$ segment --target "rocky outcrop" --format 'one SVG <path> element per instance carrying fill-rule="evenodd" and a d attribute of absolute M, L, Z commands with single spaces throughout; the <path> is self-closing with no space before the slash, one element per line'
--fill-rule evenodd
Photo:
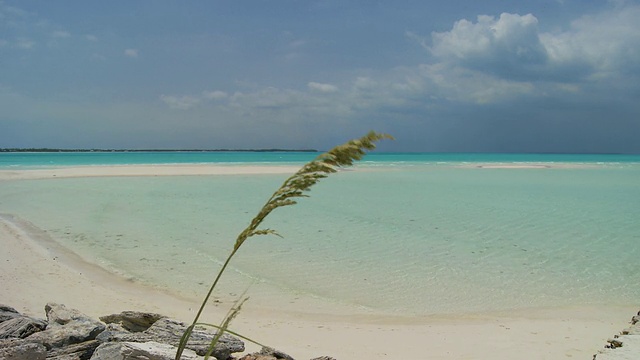
<path fill-rule="evenodd" d="M 267 347 L 263 347 L 260 352 L 245 355 L 237 360 L 294 360 L 292 357 L 278 350 L 271 348 Z M 333 358 L 328 356 L 321 356 L 310 360 L 337 360 Z"/>
<path fill-rule="evenodd" d="M 181 338 L 187 328 L 187 325 L 179 321 L 167 318 L 161 318 L 144 331 L 135 333 L 127 331 L 109 331 L 102 334 L 98 339 L 104 342 L 110 342 L 114 341 L 123 342 L 158 342 L 178 346 Z M 244 343 L 240 340 L 227 334 L 223 334 L 220 338 L 213 351 L 212 355 L 218 359 L 229 359 L 232 353 L 240 352 L 244 351 Z M 196 326 L 187 344 L 186 348 L 194 351 L 199 355 L 205 355 L 216 332 Z"/>
<path fill-rule="evenodd" d="M 102 316 L 98 319 L 107 324 L 118 324 L 128 331 L 133 332 L 141 332 L 146 330 L 159 320 L 166 317 L 160 314 L 132 311 L 125 311 L 117 314 Z"/>
<path fill-rule="evenodd" d="M 177 351 L 176 347 L 166 344 L 155 342 L 146 342 L 142 343 L 132 342 L 113 342 L 103 344 L 98 347 L 91 358 L 91 360 L 119 360 L 123 359 L 158 360 L 173 360 Z M 203 359 L 196 355 L 194 351 L 186 349 L 183 353 L 181 359 L 186 360 Z"/>
<path fill-rule="evenodd" d="M 77 360 L 75 359 L 83 360 L 87 360 L 91 359 L 93 354 L 96 349 L 100 344 L 97 340 L 90 340 L 84 342 L 59 348 L 54 348 L 50 350 L 47 354 L 47 360 Z"/>
<path fill-rule="evenodd" d="M 45 329 L 47 325 L 46 321 L 25 316 L 16 316 L 0 323 L 0 339 L 19 338 L 25 338 L 37 332 L 39 332 Z"/>
<path fill-rule="evenodd" d="M 638 314 L 631 319 L 631 326 L 621 331 L 620 335 L 617 335 L 607 341 L 605 348 L 593 356 L 594 360 L 637 360 L 640 353 L 640 311 Z"/>
<path fill-rule="evenodd" d="M 0 340 L 0 359 L 7 360 L 44 360 L 47 356 L 47 350 L 45 346 L 39 343 L 17 338 L 12 338 L 10 339 Z"/>
<path fill-rule="evenodd" d="M 256 353 L 248 354 L 238 360 L 294 360 L 292 357 L 282 352 L 272 348 L 267 347 L 263 347 L 260 352 Z"/>
<path fill-rule="evenodd" d="M 106 328 L 104 324 L 85 315 L 74 309 L 69 309 L 62 305 L 53 303 L 49 303 L 45 306 L 45 310 L 49 324 L 46 329 L 29 336 L 29 339 L 43 344 L 49 350 L 53 349 L 81 343 L 92 340 Z"/>
<path fill-rule="evenodd" d="M 21 316 L 15 309 L 9 306 L 4 305 L 0 304 L 0 323 L 1 323 L 5 321 L 16 317 Z"/>
<path fill-rule="evenodd" d="M 129 311 L 100 317 L 103 322 L 93 319 L 74 309 L 70 309 L 61 304 L 49 303 L 45 306 L 46 320 L 36 319 L 21 314 L 13 308 L 0 304 L 0 360 L 173 360 L 181 338 L 187 328 L 186 324 L 159 314 Z M 290 356 L 278 350 L 264 347 L 260 352 L 246 355 L 241 358 L 234 358 L 232 354 L 245 351 L 244 342 L 228 334 L 222 334 L 212 354 L 217 360 L 295 360 Z M 216 330 L 196 326 L 182 356 L 182 360 L 202 360 L 212 340 L 216 334 Z M 311 360 L 336 360 L 329 357 L 320 357 Z"/>

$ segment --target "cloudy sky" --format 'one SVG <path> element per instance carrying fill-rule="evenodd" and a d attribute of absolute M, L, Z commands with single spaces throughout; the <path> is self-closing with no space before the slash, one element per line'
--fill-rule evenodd
<path fill-rule="evenodd" d="M 143 1 L 0 1 L 0 147 L 123 148 L 327 148 L 373 129 L 394 135 L 397 140 L 382 145 L 385 151 L 507 152 L 640 152 L 640 1 L 572 0 L 472 0 L 450 1 L 416 0 L 378 1 L 369 0 Z"/>

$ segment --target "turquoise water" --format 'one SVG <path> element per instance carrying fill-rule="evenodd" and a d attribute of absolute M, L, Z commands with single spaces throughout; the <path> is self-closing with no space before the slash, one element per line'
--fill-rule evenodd
<path fill-rule="evenodd" d="M 218 295 L 232 297 L 250 285 L 251 304 L 263 305 L 278 297 L 294 299 L 308 297 L 378 313 L 405 314 L 466 313 L 542 307 L 605 304 L 636 305 L 640 296 L 640 181 L 640 156 L 589 155 L 538 155 L 370 154 L 358 171 L 343 171 L 325 180 L 297 205 L 275 211 L 266 223 L 285 237 L 255 237 L 241 249 Z M 84 257 L 126 277 L 196 298 L 201 297 L 213 274 L 229 252 L 236 236 L 284 179 L 285 175 L 255 175 L 247 176 L 210 176 L 91 178 L 0 181 L 0 211 L 26 219 Z M 316 154 L 267 154 L 264 163 L 296 163 Z M 478 168 L 482 163 L 541 164 L 558 166 L 553 168 Z M 29 163 L 4 166 L 52 166 L 34 154 Z M 83 164 L 99 164 L 106 158 L 86 156 Z M 153 163 L 157 160 L 136 154 L 143 163 Z M 246 163 L 261 163 L 254 157 Z"/>
<path fill-rule="evenodd" d="M 7 167 L 14 168 L 95 165 L 143 164 L 223 163 L 230 164 L 301 164 L 313 159 L 319 153 L 309 152 L 228 152 L 168 152 L 159 151 L 157 152 L 81 152 L 37 153 L 20 152 L 12 153 L 0 153 L 0 169 Z M 364 163 L 369 164 L 422 165 L 426 164 L 496 162 L 501 163 L 528 163 L 541 161 L 555 163 L 640 163 L 640 155 L 608 154 L 478 154 L 452 153 L 371 153 L 364 159 Z"/>
<path fill-rule="evenodd" d="M 192 151 L 184 152 L 160 151 L 156 152 L 84 152 L 32 153 L 26 152 L 0 153 L 0 168 L 7 167 L 40 167 L 63 166 L 103 165 L 172 164 L 194 164 L 211 163 L 242 164 L 271 163 L 285 164 L 290 163 L 304 163 L 312 159 L 320 153 L 310 152 L 196 152 Z"/>

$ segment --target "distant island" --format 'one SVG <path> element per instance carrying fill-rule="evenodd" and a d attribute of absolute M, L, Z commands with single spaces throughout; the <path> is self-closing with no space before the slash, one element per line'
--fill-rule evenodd
<path fill-rule="evenodd" d="M 131 152 L 319 152 L 319 150 L 313 149 L 276 149 L 278 148 L 270 149 L 68 149 L 46 148 L 0 148 L 0 152 L 46 152 L 50 153 L 55 152 Z"/>

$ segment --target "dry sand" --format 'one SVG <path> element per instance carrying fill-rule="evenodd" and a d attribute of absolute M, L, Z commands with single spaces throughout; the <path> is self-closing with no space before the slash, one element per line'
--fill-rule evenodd
<path fill-rule="evenodd" d="M 25 169 L 13 170 L 0 170 L 0 180 L 42 179 L 61 178 L 92 177 L 115 176 L 170 176 L 193 175 L 232 175 L 255 174 L 293 174 L 301 167 L 290 165 L 270 165 L 266 166 L 228 165 L 184 164 L 186 165 L 150 165 L 84 166 Z"/>
<path fill-rule="evenodd" d="M 368 316 L 347 316 L 310 310 L 310 314 L 288 313 L 284 305 L 282 311 L 273 312 L 252 309 L 249 302 L 232 325 L 233 329 L 303 360 L 322 355 L 330 355 L 340 360 L 389 359 L 569 359 L 588 359 L 605 345 L 607 339 L 626 326 L 630 316 L 638 310 L 632 306 L 614 307 L 608 306 L 523 310 L 515 312 L 453 316 L 439 316 L 415 319 Z M 4 215 L 0 222 L 0 302 L 32 316 L 44 317 L 45 302 L 59 302 L 95 317 L 125 310 L 157 312 L 189 322 L 194 315 L 197 303 L 127 281 L 86 262 L 71 251 L 52 241 L 26 233 L 19 225 L 19 220 Z M 127 166 L 123 167 L 97 167 L 18 171 L 7 177 L 7 171 L 0 171 L 0 179 L 48 178 L 55 176 L 117 176 L 211 174 L 222 170 L 212 166 Z M 218 322 L 226 308 L 211 305 L 203 317 L 212 322 Z M 236 170 L 243 168 L 244 173 L 259 173 L 262 168 L 232 167 Z M 270 171 L 294 172 L 296 168 L 268 167 Z M 234 173 L 227 169 L 221 173 Z M 258 349 L 248 345 L 250 351 Z"/>

